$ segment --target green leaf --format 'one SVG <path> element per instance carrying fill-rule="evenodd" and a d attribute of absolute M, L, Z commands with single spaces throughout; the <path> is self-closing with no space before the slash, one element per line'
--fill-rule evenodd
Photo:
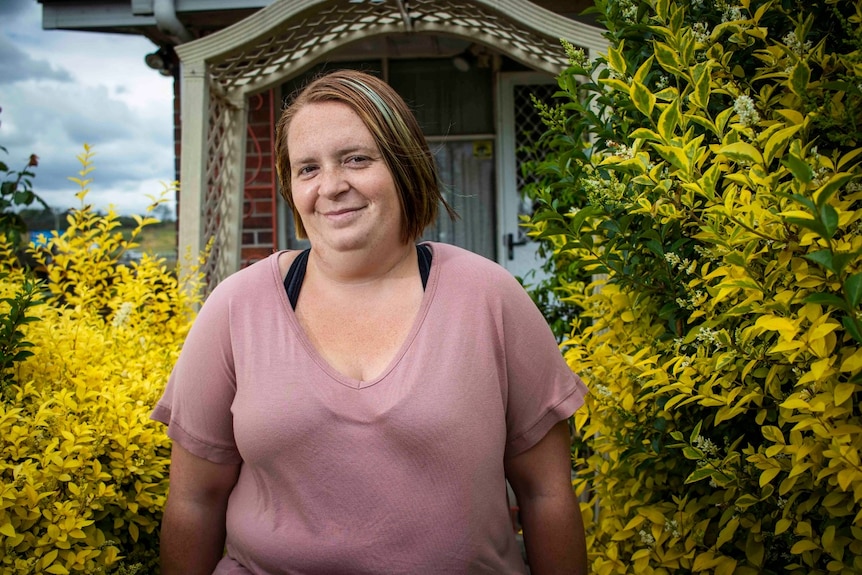
<path fill-rule="evenodd" d="M 685 480 L 685 484 L 694 483 L 700 481 L 704 479 L 711 478 L 715 475 L 716 471 L 714 469 L 707 467 L 702 467 L 697 469 L 688 476 Z"/>
<path fill-rule="evenodd" d="M 734 502 L 734 505 L 744 510 L 753 505 L 757 504 L 760 500 L 750 494 L 746 493 L 737 498 Z"/>
<path fill-rule="evenodd" d="M 623 55 L 624 47 L 623 42 L 620 42 L 618 47 L 611 46 L 608 50 L 607 60 L 610 68 L 622 76 L 626 75 L 627 68 L 626 61 Z"/>
<path fill-rule="evenodd" d="M 806 61 L 800 60 L 793 69 L 790 76 L 790 89 L 798 96 L 802 98 L 806 97 L 811 73 L 810 69 Z"/>
<path fill-rule="evenodd" d="M 582 226 L 586 219 L 595 215 L 601 211 L 598 207 L 590 205 L 579 210 L 570 220 L 568 226 L 573 234 L 578 235 Z"/>
<path fill-rule="evenodd" d="M 848 311 L 846 302 L 841 298 L 833 294 L 823 293 L 812 293 L 805 297 L 803 301 L 806 303 L 810 303 L 820 305 L 825 305 L 846 311 Z"/>
<path fill-rule="evenodd" d="M 711 200 L 715 201 L 716 187 L 720 173 L 719 164 L 712 164 L 703 175 L 701 179 L 701 185 L 704 196 Z"/>
<path fill-rule="evenodd" d="M 820 212 L 820 218 L 825 233 L 823 237 L 830 240 L 834 235 L 838 228 L 839 221 L 839 217 L 836 210 L 829 204 L 821 205 Z"/>
<path fill-rule="evenodd" d="M 665 143 L 672 139 L 677 126 L 678 126 L 681 114 L 680 110 L 679 99 L 675 99 L 673 102 L 665 107 L 660 116 L 657 127 L 662 139 Z"/>
<path fill-rule="evenodd" d="M 630 96 L 636 108 L 643 114 L 650 118 L 656 102 L 656 97 L 641 82 L 633 81 L 630 90 Z"/>
<path fill-rule="evenodd" d="M 853 179 L 853 174 L 849 173 L 839 173 L 832 176 L 826 184 L 825 184 L 815 192 L 815 200 L 818 207 L 824 206 L 831 196 L 846 183 Z"/>
<path fill-rule="evenodd" d="M 681 73 L 682 64 L 679 58 L 678 52 L 663 42 L 654 42 L 654 54 L 660 66 L 668 72 L 675 74 Z"/>
<path fill-rule="evenodd" d="M 767 165 L 771 163 L 774 157 L 781 153 L 792 137 L 801 129 L 802 124 L 792 125 L 786 128 L 777 131 L 770 136 L 764 149 L 764 158 Z"/>
<path fill-rule="evenodd" d="M 833 254 L 831 250 L 827 249 L 817 251 L 804 255 L 805 258 L 816 263 L 822 267 L 836 274 L 833 264 Z"/>
<path fill-rule="evenodd" d="M 841 253 L 833 253 L 832 261 L 835 271 L 836 275 L 841 275 L 844 271 L 847 266 L 851 261 L 855 260 L 855 253 L 850 253 L 843 252 Z"/>
<path fill-rule="evenodd" d="M 702 109 L 707 110 L 710 91 L 710 84 L 711 78 L 709 65 L 706 63 L 699 63 L 694 67 L 693 74 L 693 79 L 694 89 L 691 95 L 691 99 L 695 105 Z"/>
<path fill-rule="evenodd" d="M 801 158 L 794 155 L 781 159 L 781 163 L 788 168 L 796 179 L 806 184 L 811 182 L 813 178 L 813 172 L 810 166 Z"/>
<path fill-rule="evenodd" d="M 661 155 L 663 159 L 667 161 L 672 165 L 687 174 L 691 172 L 691 167 L 689 163 L 689 160 L 684 150 L 676 146 L 656 144 L 652 144 L 654 149 Z"/>
<path fill-rule="evenodd" d="M 683 449 L 683 454 L 687 459 L 692 460 L 700 460 L 705 457 L 704 453 L 700 450 L 696 448 L 689 446 L 685 446 Z"/>
<path fill-rule="evenodd" d="M 689 443 L 695 443 L 699 437 L 701 432 L 702 424 L 702 420 L 697 422 L 697 423 L 693 429 L 691 434 L 689 438 Z"/>
<path fill-rule="evenodd" d="M 850 276 L 845 280 L 844 285 L 845 294 L 851 308 L 856 308 L 862 301 L 862 273 L 857 273 Z"/>
<path fill-rule="evenodd" d="M 816 206 L 814 202 L 806 197 L 798 194 L 793 194 L 789 196 L 789 197 L 798 203 L 808 208 L 811 212 L 816 212 Z"/>
<path fill-rule="evenodd" d="M 629 84 L 617 78 L 603 78 L 598 81 L 603 85 L 605 85 L 615 89 L 628 95 L 630 88 Z"/>
<path fill-rule="evenodd" d="M 860 154 L 862 154 L 862 146 L 849 151 L 841 157 L 836 165 L 836 170 L 844 170 L 853 167 L 846 165 L 851 162 Z"/>
<path fill-rule="evenodd" d="M 647 128 L 638 128 L 629 135 L 631 139 L 642 139 L 656 141 L 661 141 L 660 135 L 655 132 Z"/>
<path fill-rule="evenodd" d="M 847 332 L 859 343 L 862 343 L 862 332 L 859 327 L 858 323 L 850 316 L 844 316 L 842 319 L 842 324 Z"/>
<path fill-rule="evenodd" d="M 648 75 L 652 68 L 654 58 L 655 57 L 651 56 L 643 62 L 634 75 L 633 78 L 634 81 L 640 83 L 644 83 Z"/>
<path fill-rule="evenodd" d="M 758 149 L 746 142 L 736 142 L 731 144 L 726 145 L 719 149 L 718 153 L 726 156 L 733 161 L 751 164 L 763 164 L 763 157 Z"/>

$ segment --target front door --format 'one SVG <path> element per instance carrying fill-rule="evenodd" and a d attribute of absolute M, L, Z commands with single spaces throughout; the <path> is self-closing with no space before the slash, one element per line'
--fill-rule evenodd
<path fill-rule="evenodd" d="M 497 131 L 499 142 L 497 168 L 500 179 L 498 190 L 498 262 L 505 266 L 513 275 L 520 278 L 527 284 L 533 284 L 543 277 L 541 270 L 542 261 L 537 255 L 537 244 L 528 238 L 520 224 L 520 217 L 532 214 L 532 204 L 522 196 L 523 187 L 529 182 L 522 172 L 524 162 L 535 159 L 526 148 L 537 140 L 546 129 L 532 101 L 532 95 L 544 102 L 551 102 L 553 94 L 559 89 L 553 76 L 536 72 L 513 72 L 501 74 L 498 84 L 498 98 L 499 106 Z"/>
<path fill-rule="evenodd" d="M 436 224 L 426 229 L 423 239 L 435 240 L 460 246 L 492 260 L 496 259 L 495 209 L 494 142 L 490 135 L 441 138 L 429 137 L 429 144 L 435 156 L 443 185 L 443 195 L 461 217 L 453 222 L 441 207 Z"/>

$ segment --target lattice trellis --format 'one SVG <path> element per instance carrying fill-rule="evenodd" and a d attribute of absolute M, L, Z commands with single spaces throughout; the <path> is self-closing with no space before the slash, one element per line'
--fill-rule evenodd
<path fill-rule="evenodd" d="M 515 15 L 502 15 L 464 1 L 422 0 L 410 0 L 407 4 L 408 24 L 397 3 L 391 0 L 385 3 L 354 3 L 343 0 L 321 8 L 315 13 L 287 22 L 282 26 L 274 28 L 267 37 L 221 58 L 211 68 L 211 79 L 227 91 L 246 86 L 265 83 L 272 76 L 284 76 L 284 71 L 313 60 L 331 50 L 334 45 L 343 45 L 353 39 L 380 33 L 413 31 L 418 32 L 458 32 L 511 54 L 543 63 L 546 69 L 561 69 L 567 64 L 558 39 L 530 32 L 519 23 Z"/>
<path fill-rule="evenodd" d="M 516 176 L 517 188 L 520 192 L 529 181 L 525 179 L 522 169 L 524 163 L 541 159 L 536 156 L 532 149 L 546 129 L 539 113 L 532 101 L 533 96 L 539 101 L 550 105 L 554 104 L 553 95 L 558 89 L 557 84 L 526 84 L 515 86 L 513 94 L 514 100 L 514 128 L 518 147 L 516 151 Z"/>
<path fill-rule="evenodd" d="M 223 98 L 215 96 L 210 98 L 209 107 L 209 116 L 210 120 L 206 148 L 207 158 L 205 182 L 206 190 L 202 208 L 203 235 L 209 247 L 208 257 L 203 268 L 208 284 L 213 286 L 235 270 L 226 269 L 226 263 L 223 254 L 230 240 L 228 227 L 223 224 L 223 215 L 228 211 L 231 200 L 229 186 L 237 166 L 238 147 L 231 136 L 234 130 L 234 124 L 238 119 L 231 104 Z"/>
<path fill-rule="evenodd" d="M 557 37 L 524 24 L 522 14 L 492 10 L 483 4 L 456 0 L 413 0 L 377 2 L 352 2 L 348 0 L 334 0 L 316 5 L 305 3 L 306 8 L 297 13 L 280 12 L 283 22 L 272 26 L 260 22 L 267 32 L 241 38 L 225 35 L 225 51 L 214 50 L 205 56 L 209 94 L 209 129 L 206 148 L 206 188 L 201 212 L 204 242 L 210 246 L 210 254 L 205 267 L 211 286 L 233 271 L 224 256 L 234 230 L 225 224 L 233 193 L 239 203 L 240 190 L 231 190 L 231 185 L 242 186 L 236 175 L 241 163 L 236 155 L 243 147 L 234 140 L 234 129 L 244 111 L 229 104 L 263 89 L 274 86 L 320 60 L 325 54 L 358 40 L 378 35 L 410 32 L 461 36 L 491 47 L 532 67 L 550 72 L 561 70 L 568 64 Z M 291 8 L 285 2 L 279 8 Z"/>

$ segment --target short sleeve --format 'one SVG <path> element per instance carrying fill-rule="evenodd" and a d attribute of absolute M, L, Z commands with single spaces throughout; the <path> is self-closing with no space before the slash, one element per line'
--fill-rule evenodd
<path fill-rule="evenodd" d="M 151 414 L 151 418 L 166 424 L 168 436 L 196 456 L 217 463 L 240 463 L 241 459 L 234 439 L 232 405 L 236 390 L 236 382 L 231 342 L 230 305 L 229 291 L 224 282 L 216 288 L 203 305 L 184 343 L 179 357 L 170 376 L 164 393 Z"/>
<path fill-rule="evenodd" d="M 503 332 L 507 374 L 507 435 L 506 456 L 510 457 L 522 453 L 538 443 L 556 423 L 568 418 L 583 405 L 587 390 L 585 385 L 566 363 L 554 336 L 544 317 L 521 286 L 515 282 L 503 299 Z"/>

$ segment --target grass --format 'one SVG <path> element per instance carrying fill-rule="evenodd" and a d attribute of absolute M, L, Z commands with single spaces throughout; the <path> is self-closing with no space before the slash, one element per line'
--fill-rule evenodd
<path fill-rule="evenodd" d="M 149 225 L 144 227 L 141 233 L 139 250 L 143 252 L 164 256 L 172 255 L 176 256 L 177 248 L 176 244 L 177 238 L 176 222 L 164 222 L 157 224 Z"/>

